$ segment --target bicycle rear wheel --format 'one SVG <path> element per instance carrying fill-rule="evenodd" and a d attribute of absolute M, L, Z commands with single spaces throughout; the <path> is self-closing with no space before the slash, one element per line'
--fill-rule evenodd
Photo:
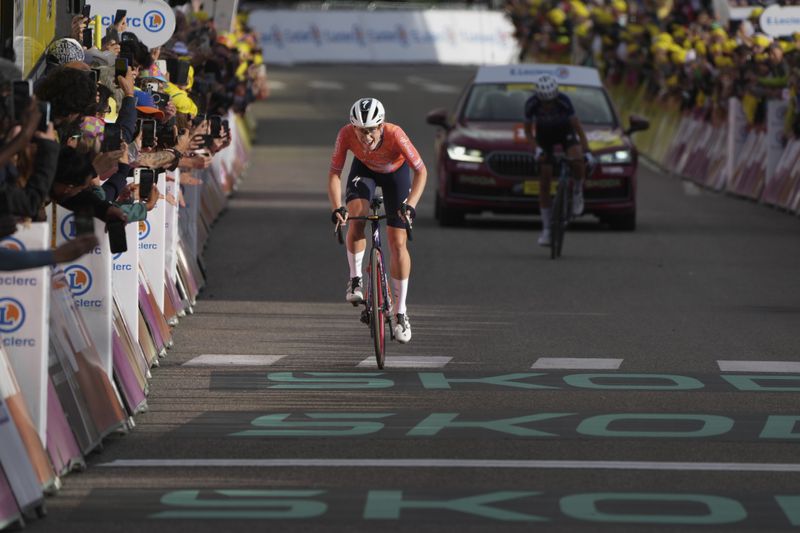
<path fill-rule="evenodd" d="M 370 323 L 374 345 L 377 365 L 379 369 L 383 369 L 385 360 L 385 337 L 386 325 L 385 323 L 386 315 L 384 311 L 385 304 L 384 297 L 384 289 L 385 277 L 382 256 L 379 250 L 373 249 L 371 255 L 371 275 L 370 300 L 371 307 Z"/>

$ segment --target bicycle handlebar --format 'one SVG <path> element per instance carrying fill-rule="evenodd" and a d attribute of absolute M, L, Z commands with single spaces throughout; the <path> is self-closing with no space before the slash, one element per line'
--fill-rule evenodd
<path fill-rule="evenodd" d="M 366 216 L 358 216 L 348 217 L 347 220 L 383 220 L 388 217 L 385 215 L 368 215 Z M 342 224 L 337 221 L 334 231 L 339 244 L 344 244 L 344 239 L 342 233 Z M 405 223 L 406 234 L 409 241 L 413 241 L 413 228 L 410 220 L 406 220 Z"/>

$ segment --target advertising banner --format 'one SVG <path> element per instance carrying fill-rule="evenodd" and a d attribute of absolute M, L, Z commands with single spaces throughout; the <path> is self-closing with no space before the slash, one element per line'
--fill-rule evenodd
<path fill-rule="evenodd" d="M 178 201 L 180 189 L 180 169 L 176 169 L 173 173 L 168 171 L 165 190 L 166 201 L 165 232 L 165 259 L 168 282 L 174 284 L 177 274 L 177 260 L 176 249 L 179 237 L 179 208 Z"/>
<path fill-rule="evenodd" d="M 11 488 L 3 470 L 0 467 L 0 529 L 3 529 L 17 522 L 22 518 L 18 508 Z"/>
<path fill-rule="evenodd" d="M 48 378 L 48 419 L 46 448 L 48 452 L 53 466 L 57 475 L 62 475 L 76 468 L 86 465 L 75 437 L 67 421 L 64 408 L 62 406 L 51 378 Z"/>
<path fill-rule="evenodd" d="M 101 26 L 107 28 L 112 25 L 116 10 L 123 9 L 127 11 L 127 31 L 132 32 L 149 48 L 157 47 L 166 43 L 174 33 L 176 20 L 173 10 L 168 3 L 161 0 L 115 0 L 113 1 L 91 2 L 92 8 L 92 15 L 100 16 Z"/>
<path fill-rule="evenodd" d="M 150 282 L 154 297 L 160 308 L 163 309 L 164 299 L 165 246 L 166 200 L 160 199 L 152 210 L 147 213 L 147 219 L 138 223 L 138 238 L 139 260 Z M 159 178 L 159 183 L 163 183 L 162 178 Z"/>
<path fill-rule="evenodd" d="M 40 439 L 45 442 L 47 422 L 47 395 L 48 319 L 50 280 L 49 267 L 0 273 L 0 335 L 26 402 L 29 413 Z M 0 241 L 0 246 L 18 250 L 41 250 L 49 248 L 49 229 L 46 222 L 19 226 L 16 233 Z"/>
<path fill-rule="evenodd" d="M 56 9 L 57 3 L 53 1 L 31 0 L 15 0 L 14 5 L 14 14 L 15 18 L 14 31 L 14 49 L 16 56 L 16 61 L 26 78 L 55 36 L 56 24 Z"/>
<path fill-rule="evenodd" d="M 325 11 L 257 10 L 251 13 L 249 23 L 260 33 L 266 61 L 270 63 L 287 64 L 302 62 L 340 62 L 467 64 L 503 64 L 512 62 L 518 53 L 513 26 L 503 12 L 484 10 L 360 11 L 331 10 Z"/>
<path fill-rule="evenodd" d="M 762 31 L 768 35 L 775 38 L 789 36 L 800 31 L 800 6 L 783 6 L 774 4 L 767 7 L 760 16 L 759 21 L 759 25 Z"/>
<path fill-rule="evenodd" d="M 726 185 L 726 189 L 730 189 L 735 176 L 737 167 L 739 160 L 739 155 L 747 137 L 747 124 L 743 109 L 740 100 L 736 98 L 729 98 L 728 103 L 728 140 L 727 151 L 726 174 L 727 181 Z"/>
<path fill-rule="evenodd" d="M 112 375 L 112 350 L 111 327 L 112 295 L 112 258 L 105 226 L 101 221 L 95 220 L 94 227 L 99 243 L 97 247 L 74 262 L 62 265 L 70 289 L 74 297 L 76 306 L 80 309 L 96 348 L 100 356 L 103 368 L 110 379 Z M 59 206 L 56 215 L 57 238 L 55 242 L 59 245 L 76 236 L 75 217 L 73 212 Z"/>
<path fill-rule="evenodd" d="M 239 0 L 214 0 L 214 8 L 213 15 L 215 26 L 219 32 L 229 32 L 233 31 L 233 25 L 238 9 Z"/>
<path fill-rule="evenodd" d="M 138 337 L 138 275 L 139 253 L 138 241 L 139 229 L 138 223 L 134 222 L 125 226 L 126 239 L 128 246 L 128 251 L 113 255 L 113 295 L 115 300 L 119 305 L 134 338 Z"/>

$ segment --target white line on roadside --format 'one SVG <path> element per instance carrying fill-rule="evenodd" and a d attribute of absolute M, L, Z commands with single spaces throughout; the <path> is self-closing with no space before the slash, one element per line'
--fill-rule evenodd
<path fill-rule="evenodd" d="M 704 462 L 607 461 L 549 460 L 438 459 L 350 459 L 315 458 L 309 459 L 119 459 L 98 466 L 119 468 L 160 467 L 221 467 L 225 468 L 242 467 L 275 468 L 287 467 L 388 468 L 502 468 L 525 469 L 582 469 L 607 470 L 706 471 L 759 472 L 779 472 L 800 473 L 800 463 L 728 463 Z"/>
<path fill-rule="evenodd" d="M 726 372 L 759 372 L 782 373 L 800 373 L 800 362 L 796 361 L 746 361 L 724 360 L 718 360 L 717 363 L 721 371 Z"/>
<path fill-rule="evenodd" d="M 544 357 L 539 359 L 530 367 L 533 369 L 571 369 L 594 370 L 618 370 L 624 359 L 596 358 L 592 358 Z"/>
<path fill-rule="evenodd" d="M 270 366 L 286 356 L 284 355 L 256 355 L 234 354 L 203 354 L 186 362 L 181 366 Z"/>
<path fill-rule="evenodd" d="M 282 90 L 286 89 L 287 85 L 286 83 L 280 81 L 274 80 L 269 80 L 267 83 L 269 89 L 272 90 Z"/>
<path fill-rule="evenodd" d="M 387 356 L 384 365 L 385 368 L 442 368 L 453 358 L 444 356 Z M 375 358 L 371 357 L 364 360 L 357 365 L 358 368 L 371 368 L 376 367 L 376 363 Z"/>
<path fill-rule="evenodd" d="M 333 81 L 318 80 L 314 80 L 309 82 L 309 87 L 313 89 L 330 90 L 341 90 L 345 87 L 341 83 Z"/>

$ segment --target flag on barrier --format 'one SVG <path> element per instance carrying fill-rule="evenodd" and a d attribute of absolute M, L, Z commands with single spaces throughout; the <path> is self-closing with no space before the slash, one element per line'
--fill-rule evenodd
<path fill-rule="evenodd" d="M 77 442 L 65 416 L 65 411 L 61 404 L 51 378 L 48 376 L 48 416 L 46 448 L 48 452 L 54 469 L 57 475 L 63 475 L 75 469 L 84 468 L 86 464 Z"/>
<path fill-rule="evenodd" d="M 28 458 L 37 476 L 42 491 L 48 491 L 54 488 L 56 480 L 56 476 L 43 445 L 45 439 L 40 438 L 29 412 L 5 350 L 0 347 L 0 396 L 5 402 L 8 411 L 24 445 Z"/>
<path fill-rule="evenodd" d="M 21 523 L 22 517 L 18 508 L 12 491 L 3 469 L 0 466 L 0 530 L 13 525 Z"/>

